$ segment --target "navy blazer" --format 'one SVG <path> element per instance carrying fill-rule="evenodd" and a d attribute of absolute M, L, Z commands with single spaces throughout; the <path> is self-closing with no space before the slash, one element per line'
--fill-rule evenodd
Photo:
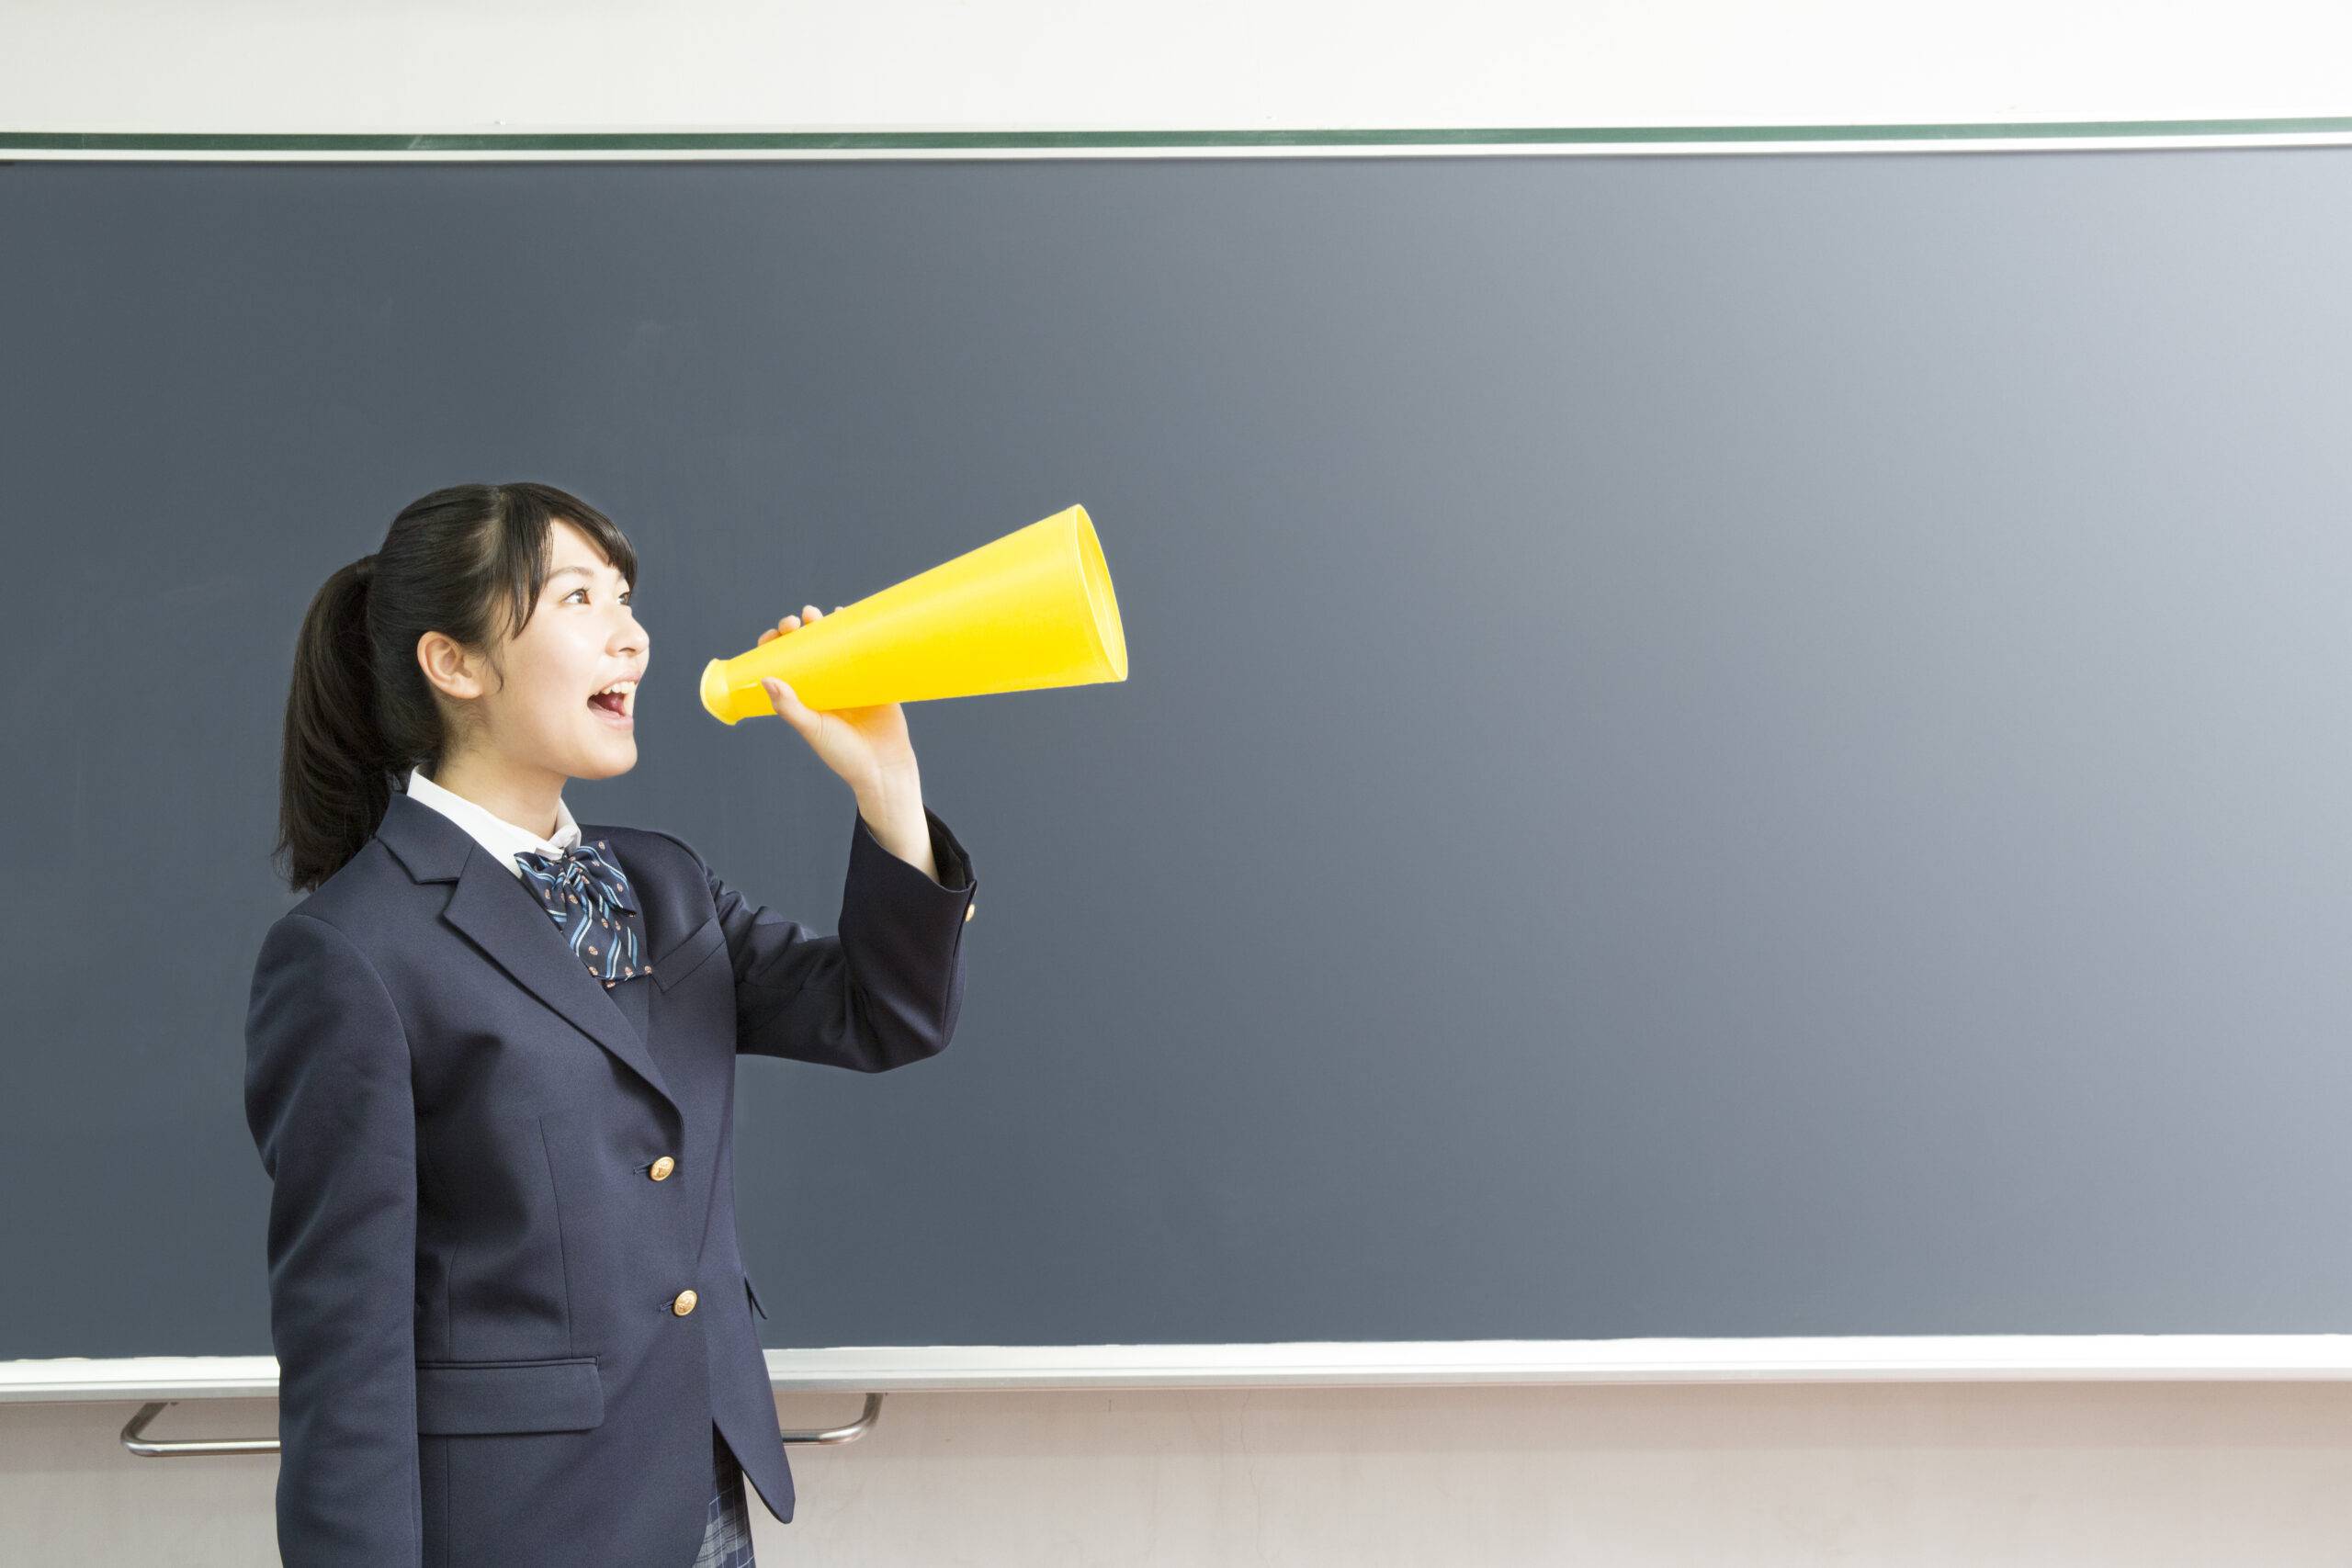
<path fill-rule="evenodd" d="M 854 824 L 837 936 L 820 935 L 727 887 L 685 842 L 661 831 L 582 824 L 582 838 L 610 844 L 643 910 L 652 972 L 606 988 L 571 952 L 533 891 L 444 814 L 396 792 L 373 839 L 266 933 L 252 982 L 245 1111 L 272 1187 L 267 1237 L 272 1340 L 280 1368 L 277 1541 L 289 1568 L 578 1568 L 582 1563 L 690 1568 L 705 1529 L 714 1422 L 775 1517 L 791 1519 L 795 1495 L 738 1242 L 731 1168 L 731 1106 L 739 1052 L 878 1072 L 935 1055 L 953 1036 L 962 991 L 960 942 L 978 889 L 967 855 L 943 821 L 927 810 L 938 882 Z"/>

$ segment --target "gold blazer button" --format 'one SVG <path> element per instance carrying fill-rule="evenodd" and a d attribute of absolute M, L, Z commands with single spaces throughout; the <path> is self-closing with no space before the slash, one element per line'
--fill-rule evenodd
<path fill-rule="evenodd" d="M 675 1163 L 672 1157 L 665 1155 L 653 1162 L 649 1168 L 649 1174 L 651 1179 L 657 1182 L 665 1179 L 673 1171 Z"/>
<path fill-rule="evenodd" d="M 963 919 L 968 921 L 972 919 L 977 909 L 977 904 L 976 900 L 967 905 Z"/>
<path fill-rule="evenodd" d="M 696 1292 L 690 1288 L 682 1292 L 673 1301 L 673 1309 L 674 1314 L 681 1316 L 690 1314 L 695 1308 L 698 1300 Z"/>

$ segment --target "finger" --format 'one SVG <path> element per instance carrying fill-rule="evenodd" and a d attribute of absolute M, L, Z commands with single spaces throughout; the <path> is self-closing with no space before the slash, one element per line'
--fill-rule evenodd
<path fill-rule="evenodd" d="M 784 718 L 797 730 L 803 728 L 808 711 L 787 683 L 773 677 L 763 677 L 762 682 L 779 716 Z"/>
<path fill-rule="evenodd" d="M 816 618 L 822 614 L 814 604 L 804 604 L 802 615 L 808 618 Z"/>

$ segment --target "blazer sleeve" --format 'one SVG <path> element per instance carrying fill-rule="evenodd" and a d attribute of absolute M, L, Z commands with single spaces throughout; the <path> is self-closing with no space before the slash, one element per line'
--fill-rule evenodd
<path fill-rule="evenodd" d="M 963 985 L 960 941 L 978 888 L 968 855 L 944 822 L 926 807 L 933 858 L 944 880 L 938 882 L 880 845 L 861 814 L 855 817 L 837 936 L 821 935 L 766 907 L 753 905 L 703 866 L 734 968 L 739 1051 L 870 1072 L 888 1070 L 935 1055 L 948 1044 L 956 1024 Z"/>
<path fill-rule="evenodd" d="M 245 1105 L 249 1127 L 272 1183 L 267 1235 L 271 1334 L 279 1367 L 280 1463 L 275 1497 L 279 1551 L 288 1568 L 418 1568 L 423 1555 L 414 1368 L 415 1122 L 410 1049 L 400 1016 L 373 966 L 342 931 L 313 917 L 289 911 L 267 931 L 256 965 L 248 1009 Z"/>

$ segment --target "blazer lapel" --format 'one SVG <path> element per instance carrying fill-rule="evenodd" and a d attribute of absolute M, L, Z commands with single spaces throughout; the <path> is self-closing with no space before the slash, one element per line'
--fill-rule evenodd
<path fill-rule="evenodd" d="M 648 993 L 650 977 L 641 975 L 622 980 L 604 993 L 623 1015 L 640 1041 L 650 1042 Z"/>
<path fill-rule="evenodd" d="M 570 950 L 543 907 L 512 871 L 499 865 L 462 828 L 431 807 L 394 792 L 377 832 L 417 882 L 453 881 L 456 885 L 442 914 L 514 980 L 627 1066 L 681 1112 L 647 1043 L 641 976 L 607 991 Z M 623 991 L 637 993 L 622 1002 Z"/>

